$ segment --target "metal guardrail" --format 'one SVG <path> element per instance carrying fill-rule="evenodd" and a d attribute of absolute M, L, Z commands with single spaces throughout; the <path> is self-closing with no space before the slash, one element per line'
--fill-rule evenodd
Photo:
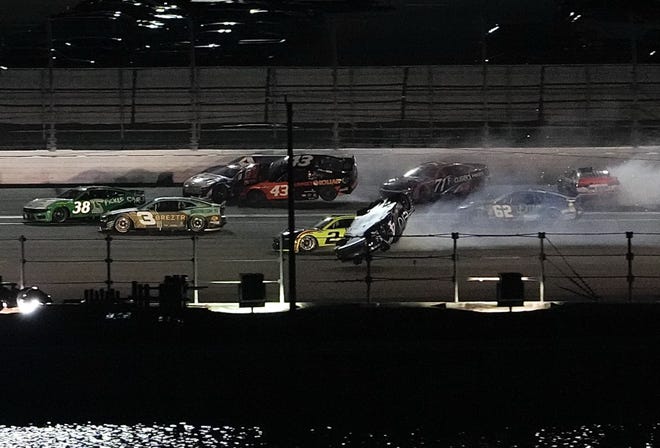
<path fill-rule="evenodd" d="M 590 285 L 589 281 L 603 279 L 625 282 L 626 299 L 631 302 L 636 299 L 634 285 L 639 281 L 651 281 L 655 285 L 660 278 L 660 271 L 640 266 L 634 261 L 646 258 L 660 258 L 660 252 L 633 251 L 633 236 L 656 238 L 660 233 L 555 233 L 537 232 L 512 234 L 449 234 L 403 235 L 402 240 L 426 239 L 451 241 L 451 249 L 405 252 L 376 252 L 364 262 L 364 276 L 338 279 L 307 279 L 316 283 L 363 283 L 365 287 L 364 299 L 368 304 L 373 298 L 372 287 L 378 283 L 402 283 L 427 284 L 431 281 L 451 284 L 454 302 L 464 301 L 460 288 L 468 282 L 494 281 L 500 279 L 491 272 L 484 275 L 464 271 L 465 260 L 469 260 L 471 250 L 469 242 L 484 238 L 511 242 L 515 240 L 536 241 L 535 259 L 538 263 L 526 262 L 523 267 L 525 280 L 538 283 L 538 302 L 545 302 L 548 282 L 565 281 L 576 295 L 595 302 L 601 298 Z M 190 240 L 189 253 L 177 251 L 178 257 L 156 259 L 132 254 L 116 245 L 123 239 L 108 235 L 103 238 L 87 239 L 18 238 L 19 287 L 29 283 L 78 285 L 101 284 L 109 291 L 117 285 L 126 285 L 138 281 L 145 283 L 155 282 L 172 273 L 172 263 L 181 263 L 189 266 L 181 271 L 191 279 L 194 303 L 199 303 L 198 291 L 210 285 L 229 284 L 241 284 L 235 279 L 199 280 L 200 263 L 212 264 L 214 260 L 204 259 L 200 256 L 197 236 L 173 238 L 183 241 Z M 105 266 L 104 273 L 94 280 L 76 280 L 74 273 L 64 282 L 49 282 L 39 278 L 27 278 L 25 267 L 30 264 L 47 264 L 50 270 L 64 270 L 76 264 Z M 374 274 L 372 268 L 393 262 L 401 264 L 412 260 L 413 264 L 438 259 L 448 271 L 430 276 L 408 276 L 402 273 L 397 276 Z M 569 238 L 590 239 L 591 243 L 599 237 L 620 239 L 621 244 L 607 246 L 607 251 L 584 253 L 571 252 L 570 243 L 566 250 L 558 240 Z M 606 257 L 611 260 L 625 261 L 625 267 L 615 268 L 613 262 L 605 262 L 604 272 L 582 272 L 575 260 L 588 260 L 595 257 Z M 286 300 L 284 262 L 286 252 L 279 252 L 279 278 L 269 279 L 263 283 L 277 285 L 279 289 L 278 300 L 284 304 Z M 62 249 L 57 259 L 36 258 L 31 243 L 41 244 L 55 244 Z M 115 278 L 115 270 L 119 264 L 141 266 L 141 272 L 136 272 L 134 278 L 125 281 Z M 84 241 L 92 246 L 87 256 L 66 253 L 65 246 L 72 241 Z M 501 255 L 503 261 L 507 256 L 516 257 L 522 252 L 515 244 L 507 246 L 506 250 L 488 249 Z M 327 261 L 327 257 L 301 257 L 298 263 L 311 263 Z M 165 264 L 168 268 L 155 268 L 154 278 L 145 279 L 144 270 Z M 2 245 L 16 243 L 16 239 L 0 239 Z M 271 292 L 270 301 L 275 297 Z M 172 237 L 165 239 L 171 243 Z"/>

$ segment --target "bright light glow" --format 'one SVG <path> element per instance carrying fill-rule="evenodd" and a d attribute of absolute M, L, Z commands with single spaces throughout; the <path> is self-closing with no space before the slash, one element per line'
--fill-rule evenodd
<path fill-rule="evenodd" d="M 8 70 L 8 67 L 6 66 L 0 66 L 0 70 Z"/>
<path fill-rule="evenodd" d="M 500 27 L 497 23 L 494 27 L 488 30 L 488 34 L 491 34 L 498 30 Z"/>
<path fill-rule="evenodd" d="M 264 13 L 268 12 L 268 10 L 260 9 L 250 9 L 250 14 L 253 14 Z"/>
<path fill-rule="evenodd" d="M 650 56 L 654 56 L 656 54 L 656 50 L 652 50 L 649 54 Z"/>
<path fill-rule="evenodd" d="M 181 19 L 184 17 L 183 16 L 176 14 L 155 14 L 154 17 L 156 18 L 168 20 L 166 19 Z"/>
<path fill-rule="evenodd" d="M 500 277 L 499 276 L 495 277 L 481 276 L 482 277 L 476 276 L 474 277 L 469 277 L 468 276 L 467 281 L 477 281 L 481 282 L 488 281 L 499 281 Z M 523 276 L 520 280 L 527 281 L 536 281 L 536 278 L 532 277 L 527 277 Z"/>
<path fill-rule="evenodd" d="M 17 304 L 20 312 L 24 314 L 28 314 L 32 313 L 39 308 L 41 304 L 39 300 L 33 299 L 26 300 L 22 299 L 18 299 Z"/>
<path fill-rule="evenodd" d="M 214 32 L 221 33 L 230 33 L 233 31 L 230 29 L 219 29 Z"/>
<path fill-rule="evenodd" d="M 69 42 L 65 42 L 65 45 L 67 46 L 71 46 L 73 45 Z"/>
<path fill-rule="evenodd" d="M 576 15 L 572 20 L 572 22 L 575 22 L 581 18 L 583 16 L 580 14 Z"/>

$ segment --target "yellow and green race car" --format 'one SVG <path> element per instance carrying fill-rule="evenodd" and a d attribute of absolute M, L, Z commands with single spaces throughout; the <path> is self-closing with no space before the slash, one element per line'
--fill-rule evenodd
<path fill-rule="evenodd" d="M 173 231 L 183 231 L 200 232 L 219 229 L 226 224 L 226 218 L 224 214 L 225 204 L 216 204 L 195 198 L 183 197 L 159 197 L 139 207 L 115 210 L 101 215 L 99 229 L 101 231 L 113 231 L 124 234 L 132 230 Z"/>
<path fill-rule="evenodd" d="M 346 230 L 354 220 L 355 215 L 335 215 L 327 216 L 310 228 L 295 230 L 294 234 L 295 236 L 294 248 L 295 252 L 309 252 L 318 248 L 329 247 L 334 247 L 344 236 Z M 284 231 L 278 236 L 273 239 L 272 246 L 274 250 L 280 250 L 280 241 L 283 241 L 283 250 L 288 250 L 289 231 Z"/>

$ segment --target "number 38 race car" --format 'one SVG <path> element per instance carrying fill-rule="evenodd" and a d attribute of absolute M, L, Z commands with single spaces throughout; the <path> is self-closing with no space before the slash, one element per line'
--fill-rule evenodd
<path fill-rule="evenodd" d="M 216 230 L 225 225 L 226 219 L 224 212 L 225 205 L 212 203 L 195 198 L 177 197 L 161 197 L 153 200 L 137 208 L 120 209 L 105 213 L 100 218 L 100 231 L 115 231 L 119 233 L 126 233 L 131 230 L 184 231 L 201 232 L 207 230 Z"/>
<path fill-rule="evenodd" d="M 128 190 L 107 186 L 80 186 L 63 192 L 55 198 L 37 198 L 24 205 L 23 212 L 23 219 L 27 222 L 49 222 L 62 223 L 69 220 L 81 220 L 98 218 L 104 212 L 141 204 L 145 202 L 144 190 Z"/>

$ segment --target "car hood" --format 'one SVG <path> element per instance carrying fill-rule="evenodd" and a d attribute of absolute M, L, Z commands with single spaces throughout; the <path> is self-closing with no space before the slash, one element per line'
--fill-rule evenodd
<path fill-rule="evenodd" d="M 458 206 L 457 209 L 459 211 L 464 210 L 468 210 L 477 208 L 481 208 L 492 203 L 485 201 L 471 201 L 466 203 L 465 203 Z"/>
<path fill-rule="evenodd" d="M 422 180 L 418 177 L 398 177 L 389 179 L 383 183 L 381 188 L 389 190 L 404 191 L 417 185 Z"/>
<path fill-rule="evenodd" d="M 125 213 L 133 212 L 138 210 L 138 208 L 136 207 L 130 207 L 132 208 L 115 209 L 117 210 L 110 211 L 103 213 L 101 217 L 105 217 L 114 216 Z"/>
<path fill-rule="evenodd" d="M 228 182 L 232 179 L 218 174 L 208 173 L 199 173 L 187 179 L 183 184 L 189 185 L 202 184 L 200 185 L 220 182 Z"/>
<path fill-rule="evenodd" d="M 294 235 L 298 235 L 306 230 L 310 230 L 308 229 L 295 229 L 294 231 Z M 290 232 L 288 230 L 284 230 L 286 231 L 281 232 L 281 235 L 286 238 L 289 236 Z"/>
<path fill-rule="evenodd" d="M 71 199 L 57 198 L 36 198 L 24 205 L 25 208 L 44 209 L 56 203 L 60 203 L 71 202 Z"/>

